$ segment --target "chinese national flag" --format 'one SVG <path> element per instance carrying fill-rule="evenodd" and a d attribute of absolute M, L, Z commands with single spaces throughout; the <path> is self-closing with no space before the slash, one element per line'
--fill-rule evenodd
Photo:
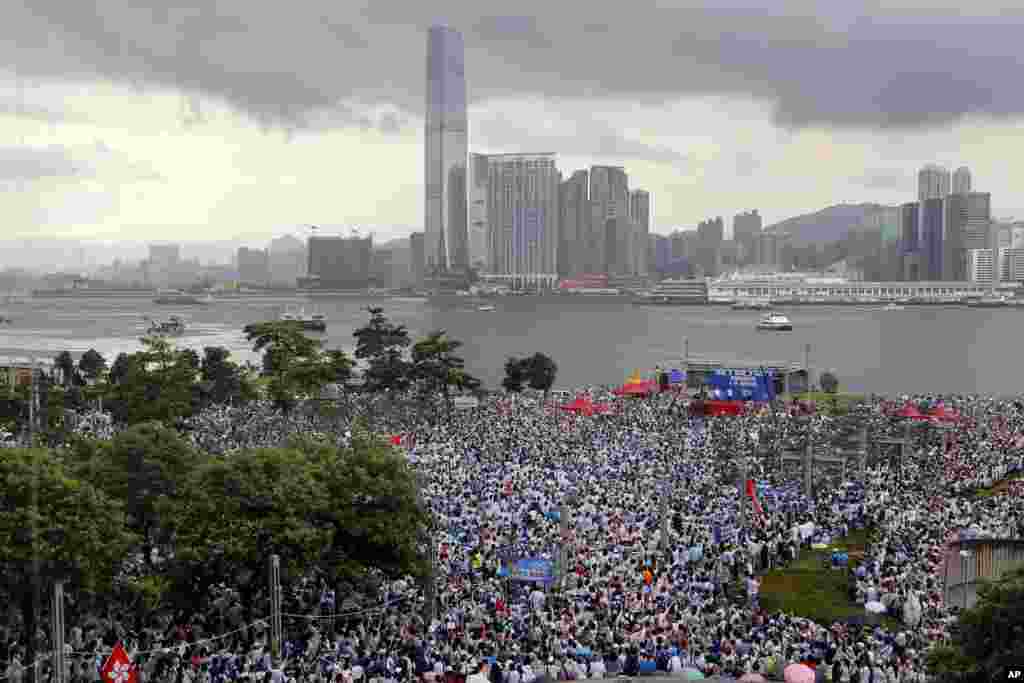
<path fill-rule="evenodd" d="M 138 683 L 138 678 L 137 673 L 121 643 L 119 641 L 115 646 L 111 654 L 106 661 L 101 670 L 101 675 L 103 683 Z"/>
<path fill-rule="evenodd" d="M 402 435 L 394 435 L 390 437 L 391 444 L 396 446 L 400 446 L 402 442 Z"/>

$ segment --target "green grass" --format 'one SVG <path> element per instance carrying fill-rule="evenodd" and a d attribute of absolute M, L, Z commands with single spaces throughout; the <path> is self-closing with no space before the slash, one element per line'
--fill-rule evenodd
<path fill-rule="evenodd" d="M 760 603 L 768 612 L 781 611 L 811 619 L 819 623 L 826 624 L 865 614 L 863 606 L 849 601 L 847 571 L 825 568 L 822 563 L 831 555 L 832 549 L 822 551 L 802 550 L 800 559 L 786 568 L 771 572 L 762 578 L 760 592 Z M 837 540 L 831 547 L 847 551 L 851 556 L 851 566 L 855 565 L 862 556 L 870 534 L 869 530 L 856 530 L 846 537 Z M 895 627 L 897 621 L 886 616 L 882 621 L 883 625 Z"/>

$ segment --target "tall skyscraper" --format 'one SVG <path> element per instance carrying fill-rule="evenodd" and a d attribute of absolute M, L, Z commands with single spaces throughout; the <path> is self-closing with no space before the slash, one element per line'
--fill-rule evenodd
<path fill-rule="evenodd" d="M 589 175 L 587 170 L 577 170 L 567 179 L 561 182 L 559 188 L 559 209 L 560 213 L 559 228 L 558 273 L 565 278 L 586 274 L 587 244 L 591 214 L 588 193 L 588 181 Z"/>
<path fill-rule="evenodd" d="M 923 201 L 929 199 L 943 198 L 950 193 L 951 183 L 949 171 L 943 167 L 935 164 L 926 164 L 918 173 L 918 200 Z"/>
<path fill-rule="evenodd" d="M 427 273 L 451 273 L 465 270 L 469 263 L 467 225 L 467 172 L 468 130 L 463 38 L 459 32 L 444 26 L 433 26 L 428 33 L 426 69 L 427 81 L 425 147 L 425 265 Z"/>
<path fill-rule="evenodd" d="M 945 202 L 944 198 L 931 198 L 921 201 L 920 206 L 920 224 L 921 228 L 918 235 L 918 240 L 920 256 L 920 279 L 928 281 L 939 281 L 944 279 L 943 264 L 944 220 Z"/>
<path fill-rule="evenodd" d="M 487 201 L 489 242 L 491 251 L 489 261 L 495 274 L 523 276 L 527 278 L 543 275 L 552 276 L 557 274 L 558 221 L 559 215 L 559 174 L 555 164 L 555 155 L 550 153 L 536 154 L 500 154 L 488 156 L 489 176 Z"/>
<path fill-rule="evenodd" d="M 424 233 L 420 232 L 413 232 L 410 236 L 410 262 L 411 278 L 413 283 L 413 287 L 418 288 L 424 286 L 425 261 L 425 246 Z"/>
<path fill-rule="evenodd" d="M 756 262 L 758 238 L 763 228 L 763 221 L 757 210 L 755 209 L 748 212 L 736 214 L 733 220 L 733 239 L 739 247 L 740 252 L 739 257 L 740 263 L 749 264 Z"/>
<path fill-rule="evenodd" d="M 947 275 L 943 279 L 956 280 L 967 280 L 966 250 L 981 249 L 998 247 L 993 242 L 991 231 L 991 206 L 990 193 L 969 192 L 950 195 L 946 200 L 944 261 Z"/>
<path fill-rule="evenodd" d="M 902 281 L 915 281 L 919 279 L 920 267 L 918 252 L 918 237 L 920 206 L 919 202 L 910 202 L 900 206 L 900 251 L 903 268 Z"/>
<path fill-rule="evenodd" d="M 488 260 L 489 249 L 488 244 L 488 215 L 487 200 L 489 176 L 489 166 L 487 154 L 470 154 L 469 165 L 470 184 L 469 195 L 469 223 L 468 228 L 469 260 L 471 267 L 480 268 L 488 272 L 491 266 Z"/>
<path fill-rule="evenodd" d="M 352 237 L 318 235 L 307 238 L 307 276 L 300 279 L 307 287 L 330 289 L 366 289 L 370 284 L 373 248 L 372 236 L 362 237 L 356 236 Z"/>
<path fill-rule="evenodd" d="M 647 276 L 647 245 L 650 232 L 650 194 L 646 190 L 638 189 L 629 193 L 629 214 L 632 222 L 633 232 L 632 261 L 631 266 L 633 275 L 642 276 Z"/>
<path fill-rule="evenodd" d="M 629 272 L 632 259 L 632 231 L 628 215 L 628 179 L 624 168 L 612 166 L 593 166 L 590 173 L 590 199 L 591 213 L 587 249 L 587 273 L 624 274 Z"/>
<path fill-rule="evenodd" d="M 952 194 L 966 194 L 972 192 L 972 177 L 969 168 L 962 166 L 955 171 L 952 178 Z"/>

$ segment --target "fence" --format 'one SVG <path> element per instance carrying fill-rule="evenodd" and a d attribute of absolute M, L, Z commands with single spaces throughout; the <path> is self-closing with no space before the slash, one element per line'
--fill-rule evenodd
<path fill-rule="evenodd" d="M 1024 565 L 1024 539 L 1000 538 L 1002 539 L 964 539 L 950 543 L 947 549 L 943 573 L 944 579 L 944 597 L 946 604 L 969 608 L 973 606 L 977 600 L 977 587 L 980 582 L 996 580 L 1005 573 Z M 967 556 L 963 555 L 960 551 L 967 551 Z"/>

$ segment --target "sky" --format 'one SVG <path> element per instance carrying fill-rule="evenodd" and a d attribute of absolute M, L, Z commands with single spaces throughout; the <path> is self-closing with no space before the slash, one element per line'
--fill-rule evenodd
<path fill-rule="evenodd" d="M 899 203 L 915 199 L 916 170 L 927 162 L 972 168 L 976 190 L 991 191 L 995 217 L 1024 217 L 1020 162 L 1024 155 L 1024 91 L 1020 87 L 1024 11 L 1010 3 L 826 2 L 714 3 L 637 0 L 627 3 L 508 1 L 306 0 L 296 3 L 256 3 L 239 0 L 7 0 L 0 32 L 0 162 L 0 216 L 3 238 L 55 237 L 94 240 L 262 241 L 309 224 L 362 227 L 383 241 L 422 228 L 426 28 L 446 23 L 465 34 L 471 152 L 556 152 L 563 175 L 594 164 L 623 165 L 631 184 L 652 194 L 652 231 L 693 228 L 702 219 L 758 208 L 767 224 L 843 202 Z"/>

